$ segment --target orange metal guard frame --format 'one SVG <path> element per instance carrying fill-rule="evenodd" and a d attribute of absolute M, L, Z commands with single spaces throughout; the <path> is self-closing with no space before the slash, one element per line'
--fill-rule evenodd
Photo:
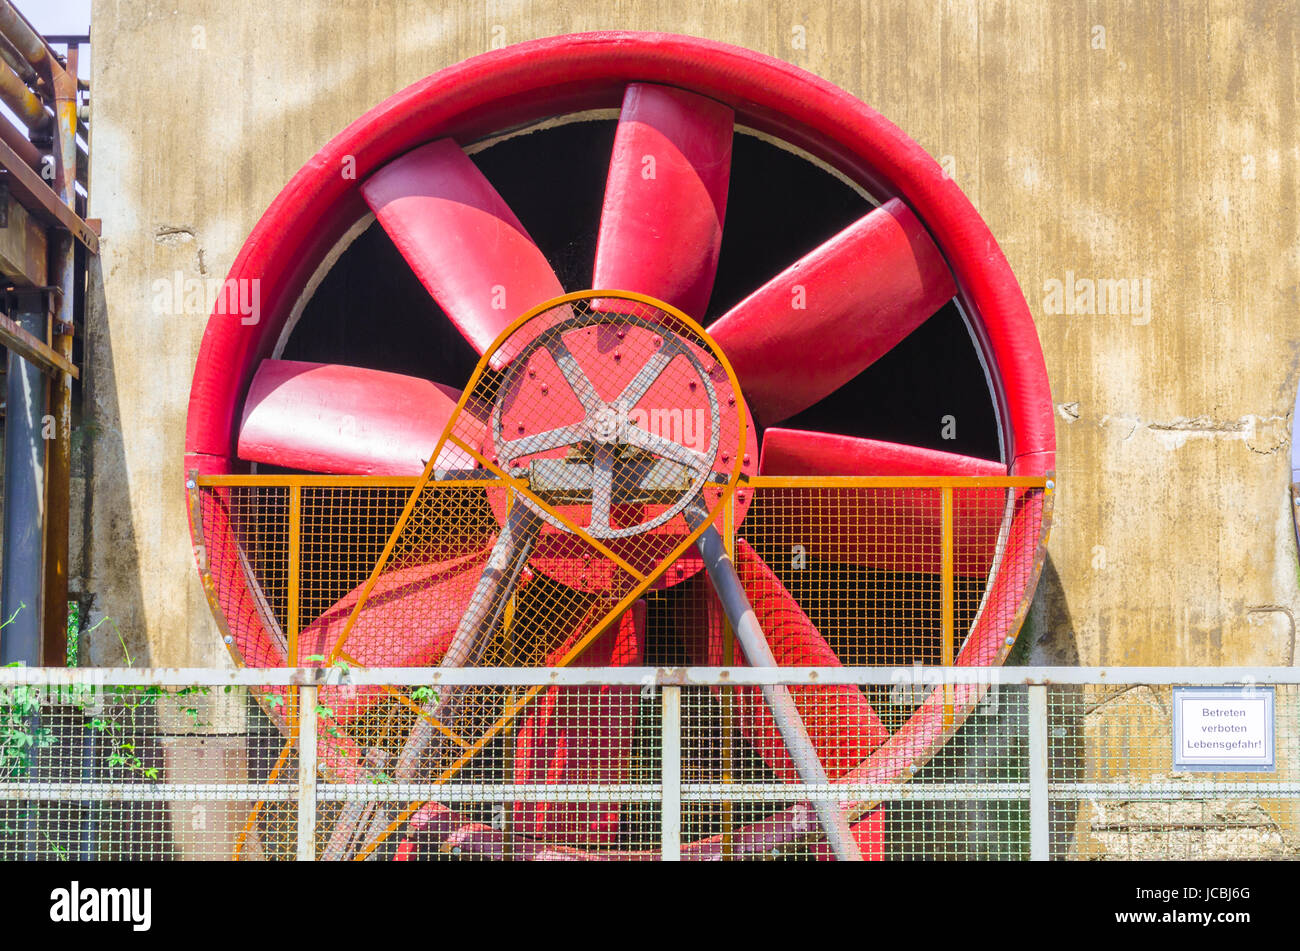
<path fill-rule="evenodd" d="M 231 271 L 229 288 L 257 280 L 262 308 L 250 321 L 222 298 L 206 332 L 192 390 L 187 445 L 193 534 L 208 594 L 235 659 L 256 666 L 302 663 L 308 655 L 376 666 L 494 662 L 643 664 L 646 591 L 712 582 L 711 613 L 691 663 L 728 662 L 732 634 L 748 662 L 800 666 L 843 662 L 756 550 L 734 534 L 761 491 L 782 499 L 816 549 L 859 565 L 934 569 L 941 577 L 945 663 L 998 664 L 1008 655 L 1038 574 L 1049 520 L 1054 443 L 1050 397 L 1035 331 L 1013 275 L 975 210 L 923 151 L 861 102 L 792 66 L 745 50 L 681 36 L 602 33 L 541 40 L 474 58 L 420 82 L 372 110 L 324 147 L 265 212 Z M 355 367 L 268 359 L 318 267 L 369 208 L 452 324 L 483 356 L 467 388 Z M 776 426 L 853 379 L 954 296 L 962 304 L 988 373 L 1000 427 L 1002 461 Z M 687 315 L 705 312 L 725 220 L 732 128 L 740 122 L 805 149 L 882 199 L 882 204 L 777 275 L 704 330 Z M 461 145 L 524 122 L 621 104 L 594 259 L 595 284 L 618 290 L 565 294 L 547 260 Z M 861 693 L 848 688 L 738 703 L 738 730 L 782 779 L 844 779 L 901 780 L 934 752 L 978 700 L 978 688 L 939 690 L 891 734 Z M 296 554 L 305 486 L 367 484 L 409 486 L 409 497 L 365 582 L 318 616 L 300 616 Z M 345 808 L 325 854 L 364 857 L 403 827 L 434 843 L 454 834 L 466 853 L 503 857 L 501 837 L 436 804 L 395 815 L 379 837 L 357 831 L 373 821 L 373 803 Z M 554 747 L 556 731 L 570 730 L 552 692 L 529 691 L 435 775 L 445 782 L 518 714 L 516 780 L 572 775 Z M 239 493 L 257 488 L 287 491 L 287 635 L 268 619 L 265 570 L 247 558 L 248 514 Z M 544 823 L 536 806 L 531 838 L 517 836 L 509 855 L 620 857 L 612 836 L 591 838 L 592 815 L 573 809 Z M 844 859 L 882 855 L 881 812 L 859 804 L 819 812 L 828 852 Z M 413 777 L 448 736 L 459 700 L 449 695 L 414 706 L 417 724 L 396 753 L 398 776 Z M 930 540 L 902 546 L 825 498 L 883 491 Z M 537 588 L 548 604 L 530 651 L 493 655 L 486 642 L 506 625 L 522 586 Z M 982 572 L 983 601 L 1008 607 L 975 613 L 962 641 L 953 639 L 953 578 Z M 489 501 L 480 539 L 457 538 L 440 500 L 473 490 Z M 366 755 L 343 729 L 321 752 L 327 775 L 364 775 Z M 603 780 L 618 779 L 626 759 L 617 726 L 601 740 Z M 789 810 L 763 820 L 764 841 L 808 835 Z M 611 692 L 597 708 L 601 724 L 625 723 L 627 698 Z M 975 545 L 978 502 L 998 497 L 991 535 Z M 713 858 L 725 845 L 713 837 L 684 847 L 683 857 Z M 245 475 L 251 462 L 317 473 L 313 476 Z M 656 157 L 655 176 L 643 176 L 643 156 Z M 397 853 L 419 853 L 413 837 Z M 338 173 L 350 159 L 356 179 Z"/>

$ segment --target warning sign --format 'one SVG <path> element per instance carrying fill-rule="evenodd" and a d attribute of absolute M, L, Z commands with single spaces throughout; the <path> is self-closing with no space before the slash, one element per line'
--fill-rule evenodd
<path fill-rule="evenodd" d="M 1274 747 L 1274 691 L 1272 687 L 1175 687 L 1173 693 L 1174 770 L 1217 772 L 1224 771 L 1271 771 L 1275 770 Z"/>

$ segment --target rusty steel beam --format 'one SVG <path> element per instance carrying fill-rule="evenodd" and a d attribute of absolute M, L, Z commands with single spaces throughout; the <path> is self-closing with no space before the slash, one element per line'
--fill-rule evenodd
<path fill-rule="evenodd" d="M 98 237 L 85 221 L 66 205 L 42 178 L 22 160 L 12 148 L 0 140 L 0 171 L 6 172 L 10 194 L 36 216 L 48 224 L 68 231 L 93 254 L 98 254 L 99 246 Z"/>
<path fill-rule="evenodd" d="M 42 662 L 44 666 L 65 666 L 67 662 L 68 574 L 70 516 L 72 384 L 73 376 L 67 372 L 55 375 L 50 381 L 48 410 L 54 421 L 53 439 L 47 441 L 45 501 L 44 596 Z M 56 122 L 54 150 L 57 177 L 53 184 L 61 200 L 71 209 L 75 209 L 76 191 L 78 99 L 76 76 L 79 48 L 70 44 L 67 54 L 68 71 L 60 70 L 53 74 Z M 76 286 L 75 243 L 70 234 L 54 235 L 50 277 L 60 288 L 50 326 L 50 344 L 71 366 L 73 354 L 73 327 L 78 290 Z"/>
<path fill-rule="evenodd" d="M 47 440 L 46 467 L 44 574 L 45 588 L 41 661 L 43 666 L 67 666 L 68 574 L 71 507 L 72 373 L 62 372 L 51 378 L 49 386 L 49 413 L 54 419 L 53 439 Z M 72 326 L 56 320 L 51 338 L 52 347 L 71 367 L 73 354 Z M 60 260 L 66 259 L 69 271 L 73 268 L 74 245 L 70 236 L 62 235 L 56 239 L 61 246 L 54 257 Z"/>
<path fill-rule="evenodd" d="M 0 344 L 24 360 L 32 364 L 41 372 L 47 374 L 61 374 L 66 373 L 75 378 L 79 378 L 79 372 L 76 366 L 59 352 L 42 341 L 8 316 L 0 313 Z"/>

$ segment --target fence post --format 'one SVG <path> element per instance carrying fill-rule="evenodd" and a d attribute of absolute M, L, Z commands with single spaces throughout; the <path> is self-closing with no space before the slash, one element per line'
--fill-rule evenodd
<path fill-rule="evenodd" d="M 954 580 L 954 491 L 952 485 L 943 485 L 941 489 L 941 650 L 940 662 L 945 667 L 950 667 L 955 663 Z M 943 687 L 943 725 L 945 729 L 953 725 L 955 692 L 954 687 L 945 676 Z"/>
<path fill-rule="evenodd" d="M 661 783 L 661 860 L 666 861 L 680 861 L 681 825 L 681 687 L 676 685 L 663 685 L 661 689 Z"/>
<path fill-rule="evenodd" d="M 1035 861 L 1047 861 L 1049 857 L 1049 804 L 1048 797 L 1047 688 L 1045 684 L 1033 684 L 1028 686 L 1028 746 L 1029 771 L 1030 849 L 1030 860 Z"/>
<path fill-rule="evenodd" d="M 735 780 L 736 746 L 736 693 L 731 687 L 723 686 L 720 690 L 722 705 L 722 720 L 721 779 L 724 784 L 732 784 Z M 723 526 L 722 537 L 727 555 L 735 560 L 735 514 L 734 510 L 735 494 L 727 494 L 723 501 Z M 734 807 L 732 801 L 728 799 L 721 804 L 722 831 L 721 854 L 723 860 L 731 860 L 733 856 L 734 822 Z M 729 668 L 735 664 L 735 636 L 729 620 L 724 617 L 722 628 L 723 645 L 722 656 L 722 665 Z"/>
<path fill-rule="evenodd" d="M 298 687 L 298 744 L 299 752 L 297 808 L 297 861 L 315 861 L 317 798 L 316 782 L 317 766 L 317 706 L 318 688 L 314 685 L 306 685 Z"/>
<path fill-rule="evenodd" d="M 301 565 L 301 486 L 295 483 L 289 486 L 288 535 L 287 652 L 288 666 L 298 666 L 300 662 L 299 654 L 300 612 L 299 608 Z"/>

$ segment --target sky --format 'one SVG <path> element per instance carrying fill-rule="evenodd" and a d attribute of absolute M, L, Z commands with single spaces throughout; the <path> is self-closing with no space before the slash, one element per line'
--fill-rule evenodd
<path fill-rule="evenodd" d="M 85 34 L 89 33 L 92 0 L 11 0 L 37 31 L 43 34 Z M 89 52 L 83 49 L 80 55 L 78 72 L 82 78 L 89 78 Z"/>
<path fill-rule="evenodd" d="M 64 34 L 83 34 L 89 32 L 91 0 L 13 0 L 14 4 L 37 30 L 43 33 Z"/>

